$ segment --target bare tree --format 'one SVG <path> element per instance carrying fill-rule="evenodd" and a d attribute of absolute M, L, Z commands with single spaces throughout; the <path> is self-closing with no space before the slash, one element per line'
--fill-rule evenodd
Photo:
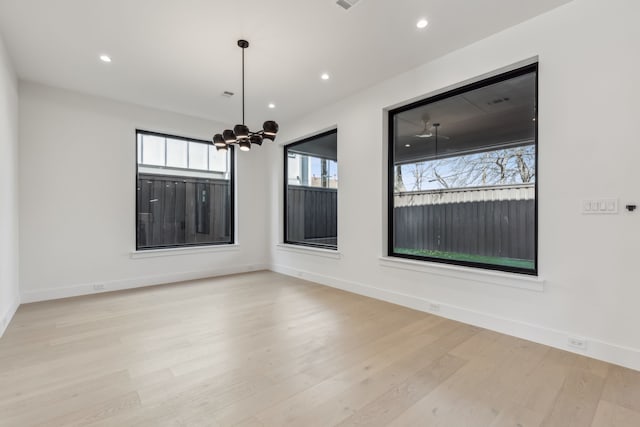
<path fill-rule="evenodd" d="M 522 182 L 525 183 L 531 182 L 534 176 L 534 174 L 529 164 L 531 164 L 536 160 L 533 158 L 527 158 L 532 155 L 523 151 L 525 150 L 518 150 L 515 155 L 516 161 Z"/>
<path fill-rule="evenodd" d="M 412 173 L 414 179 L 413 190 L 420 191 L 423 187 L 423 182 L 425 182 L 428 176 L 429 169 L 426 164 L 426 162 L 421 162 L 413 164 Z"/>
<path fill-rule="evenodd" d="M 402 192 L 406 191 L 402 176 L 402 165 L 397 165 L 395 166 L 394 187 L 394 192 Z"/>
<path fill-rule="evenodd" d="M 535 181 L 535 146 L 531 146 L 503 149 L 454 157 L 421 162 L 404 166 L 406 172 L 410 172 L 413 179 L 413 190 L 418 191 L 433 187 L 430 183 L 437 182 L 441 188 L 454 188 L 474 186 L 501 185 L 524 183 L 529 183 Z M 398 172 L 396 166 L 396 177 L 403 172 Z"/>
<path fill-rule="evenodd" d="M 436 168 L 433 169 L 433 175 L 434 173 L 435 180 L 439 182 L 443 188 L 449 188 L 449 184 L 447 183 L 446 179 L 441 176 L 438 172 Z"/>
<path fill-rule="evenodd" d="M 499 156 L 495 159 L 495 163 L 498 167 L 499 171 L 499 180 L 500 184 L 504 184 L 506 179 L 506 171 L 507 167 L 506 163 L 508 162 L 509 158 L 510 157 L 504 156 Z"/>

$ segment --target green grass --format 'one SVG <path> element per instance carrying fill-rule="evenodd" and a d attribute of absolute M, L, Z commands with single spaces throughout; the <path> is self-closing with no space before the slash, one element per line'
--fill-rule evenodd
<path fill-rule="evenodd" d="M 394 251 L 399 254 L 403 254 L 421 256 L 451 260 L 462 261 L 494 265 L 512 267 L 531 270 L 534 270 L 534 261 L 522 259 L 497 257 L 493 256 L 485 256 L 461 253 L 449 252 L 430 250 L 399 248 L 394 248 Z"/>

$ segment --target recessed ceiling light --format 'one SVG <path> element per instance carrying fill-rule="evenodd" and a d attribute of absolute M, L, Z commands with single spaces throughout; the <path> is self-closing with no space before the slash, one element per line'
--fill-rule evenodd
<path fill-rule="evenodd" d="M 411 147 L 411 144 L 405 144 L 405 147 Z"/>
<path fill-rule="evenodd" d="M 417 22 L 416 27 L 419 29 L 423 29 L 427 27 L 428 23 L 428 22 L 426 19 L 422 18 Z"/>
<path fill-rule="evenodd" d="M 100 55 L 100 60 L 106 63 L 110 63 L 112 61 L 110 57 L 108 55 L 104 54 L 102 55 Z"/>
<path fill-rule="evenodd" d="M 275 104 L 271 103 L 269 103 L 268 106 L 268 108 L 273 109 L 275 108 Z"/>
<path fill-rule="evenodd" d="M 321 75 L 321 79 L 324 80 L 328 80 L 330 77 L 328 73 L 324 73 Z"/>

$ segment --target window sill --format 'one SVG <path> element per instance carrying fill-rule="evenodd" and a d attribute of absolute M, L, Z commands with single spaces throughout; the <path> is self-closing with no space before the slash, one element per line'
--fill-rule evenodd
<path fill-rule="evenodd" d="M 240 250 L 240 246 L 237 244 L 228 244 L 226 245 L 217 245 L 207 246 L 189 247 L 167 248 L 146 250 L 134 251 L 130 252 L 130 258 L 135 259 L 183 255 L 207 253 L 226 252 L 235 252 Z"/>
<path fill-rule="evenodd" d="M 400 269 L 432 274 L 466 280 L 527 290 L 539 292 L 543 292 L 545 280 L 540 277 L 529 276 L 513 273 L 500 272 L 475 268 L 451 265 L 425 261 L 418 261 L 384 256 L 379 258 L 379 264 L 384 267 Z"/>
<path fill-rule="evenodd" d="M 326 249 L 306 246 L 280 243 L 276 245 L 276 249 L 283 251 L 317 256 L 334 259 L 342 259 L 342 254 L 335 250 Z"/>

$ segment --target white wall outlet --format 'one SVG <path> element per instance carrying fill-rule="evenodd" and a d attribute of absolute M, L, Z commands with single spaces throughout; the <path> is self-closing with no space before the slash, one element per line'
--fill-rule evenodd
<path fill-rule="evenodd" d="M 428 310 L 431 312 L 440 312 L 441 308 L 442 307 L 438 304 L 434 303 L 429 303 L 428 306 Z"/>
<path fill-rule="evenodd" d="M 103 284 L 94 284 L 93 287 L 94 290 L 98 291 L 103 290 L 105 289 L 105 285 Z"/>
<path fill-rule="evenodd" d="M 584 351 L 587 349 L 587 341 L 585 338 L 573 336 L 569 336 L 568 339 L 568 343 L 569 347 L 577 349 Z"/>
<path fill-rule="evenodd" d="M 614 198 L 604 198 L 602 199 L 586 199 L 582 201 L 581 210 L 583 214 L 618 214 L 618 200 Z"/>

